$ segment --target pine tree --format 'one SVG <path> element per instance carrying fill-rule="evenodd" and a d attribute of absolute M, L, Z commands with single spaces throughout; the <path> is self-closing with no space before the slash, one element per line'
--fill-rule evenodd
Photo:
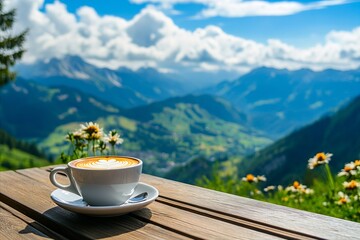
<path fill-rule="evenodd" d="M 17 74 L 9 69 L 15 64 L 17 60 L 21 59 L 22 56 L 25 51 L 23 48 L 23 44 L 25 40 L 25 37 L 28 31 L 26 30 L 18 34 L 14 34 L 13 35 L 11 31 L 15 20 L 15 13 L 16 13 L 15 9 L 5 12 L 3 10 L 3 0 L 0 0 L 0 86 L 1 86 L 15 79 L 16 75 Z"/>

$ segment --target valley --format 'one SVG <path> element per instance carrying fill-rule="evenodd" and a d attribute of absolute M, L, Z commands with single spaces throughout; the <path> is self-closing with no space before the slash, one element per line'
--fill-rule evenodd
<path fill-rule="evenodd" d="M 123 68 L 116 70 L 95 67 L 78 57 L 68 56 L 62 59 L 55 59 L 26 66 L 21 65 L 17 67 L 20 74 L 16 82 L 7 85 L 0 89 L 0 127 L 19 139 L 36 142 L 41 149 L 55 159 L 63 152 L 69 151 L 69 146 L 65 139 L 66 134 L 78 128 L 81 123 L 93 121 L 102 125 L 106 131 L 117 129 L 125 140 L 118 150 L 118 154 L 135 156 L 145 160 L 148 165 L 146 172 L 191 183 L 212 171 L 214 164 L 220 164 L 222 171 L 234 174 L 243 174 L 247 171 L 263 173 L 263 165 L 269 166 L 264 169 L 276 169 L 277 165 L 285 164 L 281 171 L 294 171 L 293 176 L 302 176 L 303 172 L 295 165 L 287 166 L 283 157 L 267 158 L 275 155 L 268 149 L 287 149 L 296 143 L 303 143 L 304 139 L 287 140 L 282 144 L 269 145 L 277 139 L 281 142 L 302 131 L 302 127 L 326 115 L 332 116 L 335 112 L 348 104 L 356 95 L 360 94 L 360 74 L 358 70 L 344 71 L 328 70 L 317 72 L 305 69 L 294 71 L 269 68 L 258 68 L 232 81 L 226 81 L 198 90 L 188 84 L 172 79 L 170 75 L 164 74 L 152 69 L 141 69 L 134 71 Z M 274 175 L 270 170 L 264 172 L 274 181 L 283 181 L 275 170 Z M 315 148 L 305 150 L 303 155 L 314 154 Z M 180 174 L 185 169 L 195 169 L 192 174 Z M 325 126 L 321 121 L 320 128 Z"/>

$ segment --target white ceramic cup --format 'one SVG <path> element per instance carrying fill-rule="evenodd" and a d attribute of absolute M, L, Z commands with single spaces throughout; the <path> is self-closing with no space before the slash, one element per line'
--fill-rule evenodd
<path fill-rule="evenodd" d="M 54 168 L 50 174 L 50 180 L 52 184 L 59 188 L 82 196 L 84 201 L 93 206 L 111 206 L 120 205 L 126 202 L 130 198 L 133 193 L 135 188 L 138 184 L 142 169 L 143 164 L 141 160 L 133 157 L 117 156 L 97 156 L 74 160 L 68 163 L 67 166 Z M 103 161 L 109 161 L 112 159 L 128 159 L 133 162 L 137 161 L 136 165 L 126 166 L 121 166 L 114 164 L 108 164 Z M 100 164 L 100 168 L 79 167 L 79 162 L 89 161 L 87 160 L 98 160 Z M 56 179 L 56 174 L 59 172 L 66 174 L 70 181 L 69 185 L 60 184 Z"/>

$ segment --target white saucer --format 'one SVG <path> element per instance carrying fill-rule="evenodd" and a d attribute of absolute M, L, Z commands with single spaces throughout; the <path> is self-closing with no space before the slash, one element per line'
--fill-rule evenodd
<path fill-rule="evenodd" d="M 134 191 L 133 196 L 135 196 L 143 192 L 147 192 L 148 196 L 146 200 L 141 202 L 135 203 L 126 203 L 121 205 L 115 206 L 90 206 L 85 202 L 83 200 L 81 196 L 69 192 L 64 190 L 58 189 L 51 193 L 51 199 L 59 206 L 70 211 L 82 214 L 90 215 L 95 216 L 117 216 L 125 214 L 143 208 L 154 201 L 158 197 L 159 193 L 156 188 L 147 184 L 139 182 Z"/>

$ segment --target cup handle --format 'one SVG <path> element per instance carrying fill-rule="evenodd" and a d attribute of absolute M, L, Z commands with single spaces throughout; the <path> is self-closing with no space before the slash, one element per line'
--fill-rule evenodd
<path fill-rule="evenodd" d="M 57 167 L 53 169 L 50 173 L 50 180 L 53 185 L 61 189 L 74 193 L 74 194 L 81 195 L 78 191 L 76 187 L 76 185 L 71 174 L 71 171 L 69 167 L 67 166 L 63 167 L 62 165 L 61 167 Z M 59 173 L 59 172 L 65 174 L 69 180 L 70 182 L 70 184 L 68 185 L 64 185 L 56 181 L 56 174 Z"/>

